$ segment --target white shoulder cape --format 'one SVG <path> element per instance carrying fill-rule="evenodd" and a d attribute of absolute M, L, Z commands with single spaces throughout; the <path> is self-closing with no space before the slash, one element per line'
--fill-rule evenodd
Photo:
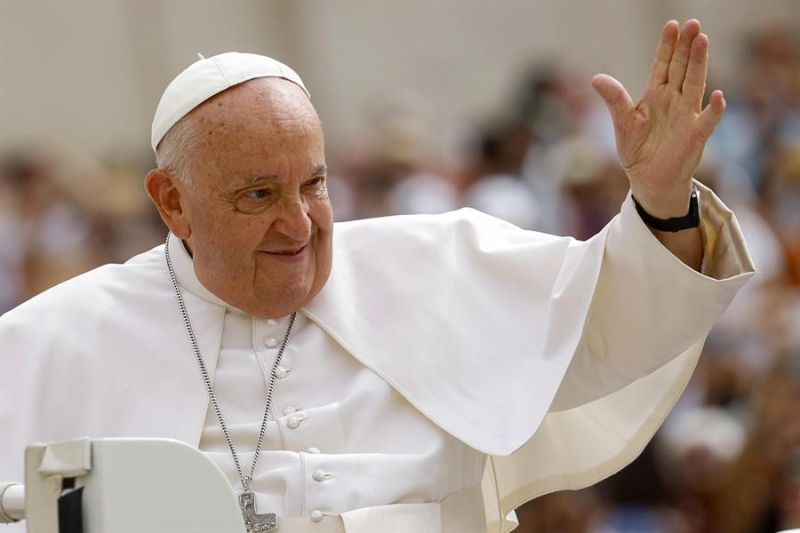
<path fill-rule="evenodd" d="M 709 190 L 702 189 L 705 276 L 686 267 L 659 244 L 626 200 L 621 213 L 601 233 L 586 242 L 529 232 L 468 209 L 440 216 L 393 217 L 337 224 L 334 233 L 334 268 L 325 289 L 304 311 L 364 365 L 375 371 L 434 423 L 472 447 L 491 455 L 484 482 L 491 531 L 508 530 L 514 525 L 502 519 L 519 504 L 548 491 L 585 486 L 611 474 L 636 457 L 666 415 L 690 376 L 706 334 L 753 269 L 734 217 Z M 106 265 L 55 287 L 0 317 L 0 480 L 22 480 L 22 453 L 26 443 L 89 436 L 167 437 L 198 445 L 208 403 L 172 293 L 161 246 L 120 265 Z M 208 367 L 215 368 L 225 308 L 185 292 L 186 304 Z"/>

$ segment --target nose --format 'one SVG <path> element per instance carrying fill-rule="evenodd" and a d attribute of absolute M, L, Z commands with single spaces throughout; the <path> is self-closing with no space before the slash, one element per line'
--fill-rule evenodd
<path fill-rule="evenodd" d="M 305 243 L 309 240 L 312 229 L 312 223 L 309 213 L 310 207 L 306 198 L 301 194 L 287 195 L 282 198 L 279 211 L 273 224 L 274 229 L 290 238 L 297 243 Z"/>

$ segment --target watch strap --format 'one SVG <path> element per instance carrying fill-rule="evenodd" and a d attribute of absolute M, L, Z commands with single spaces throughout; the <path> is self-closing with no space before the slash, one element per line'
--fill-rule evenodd
<path fill-rule="evenodd" d="M 641 218 L 647 226 L 658 231 L 671 232 L 675 232 L 698 227 L 700 223 L 699 204 L 697 187 L 693 185 L 690 197 L 689 208 L 687 215 L 680 217 L 674 217 L 666 219 L 657 218 L 649 214 L 639 203 L 634 196 L 632 198 L 636 209 Z"/>

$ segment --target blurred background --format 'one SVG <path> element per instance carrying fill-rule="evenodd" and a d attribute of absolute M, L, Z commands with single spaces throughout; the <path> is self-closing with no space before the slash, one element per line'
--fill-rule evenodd
<path fill-rule="evenodd" d="M 119 262 L 164 240 L 165 230 L 143 193 L 142 179 L 155 162 L 149 147 L 149 122 L 166 83 L 197 58 L 231 50 L 263 53 L 287 62 L 303 76 L 325 125 L 331 193 L 337 220 L 403 213 L 433 213 L 470 205 L 530 229 L 589 238 L 617 212 L 628 186 L 617 162 L 610 119 L 589 85 L 592 74 L 602 71 L 619 78 L 636 99 L 644 84 L 660 29 L 667 19 L 699 18 L 711 41 L 710 87 L 724 89 L 729 110 L 710 142 L 697 175 L 735 209 L 759 270 L 710 336 L 695 378 L 661 431 L 637 462 L 597 487 L 542 497 L 520 509 L 520 533 L 770 532 L 800 525 L 800 2 L 795 0 L 529 1 L 191 1 L 31 1 L 0 0 L 0 313 L 56 283 L 105 262 Z"/>

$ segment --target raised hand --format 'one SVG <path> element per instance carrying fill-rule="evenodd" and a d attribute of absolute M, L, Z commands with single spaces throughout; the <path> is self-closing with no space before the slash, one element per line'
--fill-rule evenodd
<path fill-rule="evenodd" d="M 691 178 L 700 160 L 706 142 L 723 115 L 725 104 L 722 92 L 717 90 L 711 94 L 709 104 L 702 110 L 707 74 L 709 40 L 707 36 L 700 32 L 700 22 L 692 18 L 680 29 L 677 21 L 671 20 L 665 24 L 644 93 L 635 104 L 620 82 L 606 74 L 597 74 L 592 81 L 593 87 L 605 101 L 613 120 L 619 159 L 628 177 L 633 194 L 648 213 L 659 218 L 686 216 L 691 188 Z"/>

